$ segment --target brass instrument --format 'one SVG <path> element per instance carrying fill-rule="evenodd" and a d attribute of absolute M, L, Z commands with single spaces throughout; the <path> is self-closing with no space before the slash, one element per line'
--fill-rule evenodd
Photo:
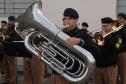
<path fill-rule="evenodd" d="M 123 28 L 124 25 L 119 25 L 121 26 L 112 28 L 112 31 L 104 35 L 103 34 L 103 38 L 107 37 L 109 35 L 118 31 Z"/>
<path fill-rule="evenodd" d="M 19 19 L 19 21 L 17 25 L 16 30 L 20 36 L 24 39 L 24 42 L 26 47 L 30 52 L 36 56 L 37 56 L 40 54 L 42 55 L 41 60 L 45 62 L 48 65 L 54 70 L 62 76 L 68 80 L 74 82 L 78 82 L 83 81 L 90 77 L 94 71 L 95 67 L 95 60 L 90 52 L 77 45 L 74 45 L 74 46 L 70 48 L 65 45 L 65 41 L 71 37 L 69 36 L 63 32 L 55 25 L 44 16 L 41 10 L 42 9 L 41 7 L 42 3 L 43 2 L 39 1 L 32 4 Z"/>
<path fill-rule="evenodd" d="M 7 28 L 2 28 L 0 32 L 0 41 L 2 41 L 2 42 L 6 39 L 7 35 Z"/>
<path fill-rule="evenodd" d="M 119 27 L 114 27 L 116 26 L 113 27 L 111 32 L 104 34 L 106 35 L 100 34 L 99 35 L 100 38 L 97 39 L 98 43 L 97 44 L 101 46 L 105 45 L 104 44 L 104 38 L 105 38 L 110 35 L 114 33 L 119 31 L 119 30 L 123 28 L 124 25 L 120 25 Z"/>
<path fill-rule="evenodd" d="M 102 33 L 102 31 L 98 32 L 97 31 L 94 35 L 94 37 L 95 43 L 96 43 L 101 46 L 103 45 L 104 39 Z"/>

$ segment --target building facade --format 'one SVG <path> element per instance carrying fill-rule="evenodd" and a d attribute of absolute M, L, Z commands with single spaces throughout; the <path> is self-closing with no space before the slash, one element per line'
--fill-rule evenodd
<path fill-rule="evenodd" d="M 100 28 L 100 20 L 102 17 L 106 17 L 109 16 L 115 19 L 116 19 L 116 17 L 117 13 L 122 12 L 126 13 L 126 0 L 42 0 L 43 4 L 43 6 L 42 10 L 45 16 L 55 24 L 60 27 L 62 27 L 62 15 L 65 8 L 72 8 L 76 9 L 79 13 L 80 17 L 78 24 L 78 25 L 85 21 L 89 23 L 89 30 L 91 31 L 95 31 L 95 30 Z M 17 16 L 24 12 L 28 6 L 38 0 L 0 0 L 0 17 L 7 17 L 11 15 L 16 16 Z M 80 25 L 79 27 L 81 27 Z"/>
<path fill-rule="evenodd" d="M 126 0 L 117 0 L 117 13 L 122 13 L 120 12 L 126 13 Z"/>
<path fill-rule="evenodd" d="M 16 16 L 17 16 L 22 13 L 23 13 L 26 8 L 32 3 L 36 0 L 0 0 L 0 17 L 7 17 L 11 15 Z"/>

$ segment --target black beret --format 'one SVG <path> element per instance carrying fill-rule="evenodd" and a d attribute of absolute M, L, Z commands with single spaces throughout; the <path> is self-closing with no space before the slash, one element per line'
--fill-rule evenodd
<path fill-rule="evenodd" d="M 87 22 L 84 22 L 83 21 L 82 26 L 89 27 L 89 26 Z"/>
<path fill-rule="evenodd" d="M 119 16 L 124 18 L 125 20 L 126 18 L 126 14 L 124 13 L 119 13 L 118 16 L 119 18 Z"/>
<path fill-rule="evenodd" d="M 71 8 L 68 8 L 64 10 L 63 16 L 69 17 L 74 19 L 78 19 L 79 18 L 79 14 L 78 13 L 75 9 Z"/>
<path fill-rule="evenodd" d="M 106 24 L 110 23 L 114 23 L 114 20 L 113 19 L 109 17 L 106 17 L 101 19 L 101 23 L 108 23 Z"/>
<path fill-rule="evenodd" d="M 9 16 L 8 19 L 10 21 L 15 21 L 16 20 L 14 16 Z"/>

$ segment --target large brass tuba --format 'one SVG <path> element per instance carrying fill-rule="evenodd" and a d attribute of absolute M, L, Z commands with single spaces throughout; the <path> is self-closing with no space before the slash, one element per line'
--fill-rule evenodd
<path fill-rule="evenodd" d="M 65 44 L 65 40 L 66 40 L 71 37 L 68 36 L 68 35 L 63 32 L 56 26 L 44 16 L 41 10 L 41 2 L 38 1 L 38 2 L 33 3 L 25 12 L 25 13 L 20 16 L 19 21 L 17 25 L 16 30 L 24 39 L 25 45 L 28 50 L 37 56 L 40 52 L 42 55 L 41 60 L 42 60 L 54 70 L 58 73 L 62 75 L 62 76 L 70 81 L 75 82 L 79 82 L 85 80 L 91 75 L 94 70 L 95 66 L 95 61 L 91 53 L 79 46 L 78 45 L 74 45 L 72 48 L 68 48 Z"/>

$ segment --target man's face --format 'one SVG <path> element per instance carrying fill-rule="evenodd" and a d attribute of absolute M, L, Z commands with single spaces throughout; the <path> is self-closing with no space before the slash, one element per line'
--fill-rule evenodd
<path fill-rule="evenodd" d="M 1 28 L 7 27 L 7 24 L 5 23 L 1 23 Z"/>
<path fill-rule="evenodd" d="M 15 21 L 8 21 L 9 26 L 11 26 L 15 25 Z"/>
<path fill-rule="evenodd" d="M 120 24 L 121 24 L 125 23 L 125 19 L 123 17 L 119 16 L 118 15 L 117 19 Z"/>
<path fill-rule="evenodd" d="M 69 29 L 72 30 L 77 24 L 78 19 L 74 19 L 69 17 L 63 17 L 63 25 L 65 26 L 69 26 Z"/>
<path fill-rule="evenodd" d="M 84 26 L 82 26 L 82 30 L 83 29 L 87 30 L 88 27 Z"/>
<path fill-rule="evenodd" d="M 107 33 L 111 31 L 113 26 L 114 25 L 110 23 L 108 24 L 102 23 L 102 30 Z"/>

